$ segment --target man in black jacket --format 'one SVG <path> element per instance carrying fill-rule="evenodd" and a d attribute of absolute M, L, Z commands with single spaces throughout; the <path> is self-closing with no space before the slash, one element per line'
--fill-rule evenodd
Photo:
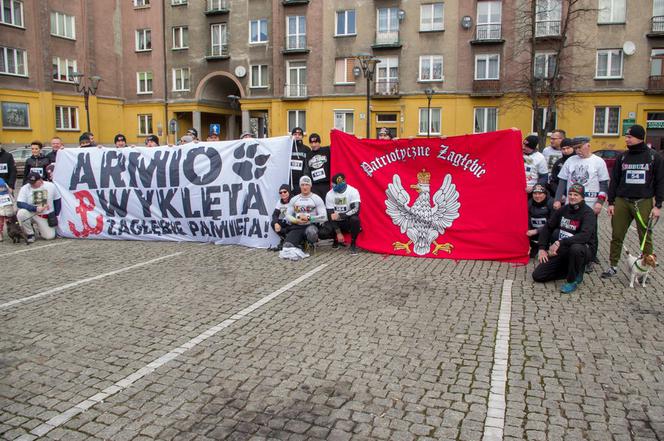
<path fill-rule="evenodd" d="M 313 133 L 309 136 L 310 150 L 306 152 L 305 170 L 305 174 L 311 178 L 313 183 L 312 192 L 318 195 L 324 200 L 330 188 L 330 169 L 331 159 L 329 146 L 321 147 L 321 138 L 317 133 Z"/>
<path fill-rule="evenodd" d="M 648 233 L 644 243 L 649 218 L 659 218 L 662 205 L 664 201 L 664 161 L 660 155 L 644 144 L 645 130 L 641 125 L 635 125 L 630 128 L 625 136 L 625 140 L 628 150 L 617 158 L 612 173 L 608 195 L 608 213 L 611 217 L 612 231 L 612 236 L 610 248 L 610 266 L 602 274 L 602 278 L 609 278 L 617 274 L 617 265 L 620 259 L 624 239 L 631 223 L 635 218 L 642 254 L 653 254 L 652 232 Z"/>
<path fill-rule="evenodd" d="M 291 179 L 290 177 L 291 193 L 293 196 L 299 194 L 300 192 L 299 182 L 301 177 L 305 175 L 305 167 L 306 155 L 309 150 L 308 146 L 303 143 L 303 137 L 304 133 L 302 128 L 298 127 L 292 128 L 292 148 L 290 166 Z"/>
<path fill-rule="evenodd" d="M 4 179 L 11 191 L 13 191 L 15 187 L 15 183 L 16 179 L 17 171 L 14 159 L 11 153 L 7 152 L 4 148 L 0 147 L 0 178 Z"/>
<path fill-rule="evenodd" d="M 592 257 L 597 221 L 594 211 L 584 203 L 584 187 L 579 184 L 572 184 L 568 192 L 568 204 L 553 214 L 546 226 L 540 229 L 538 259 L 540 263 L 535 269 L 532 275 L 534 282 L 544 282 L 566 278 L 566 283 L 561 286 L 561 293 L 572 293 L 582 281 L 585 267 Z M 558 238 L 549 246 L 551 236 L 554 230 L 559 230 Z"/>
<path fill-rule="evenodd" d="M 46 179 L 46 168 L 51 162 L 42 152 L 43 144 L 39 141 L 33 141 L 31 144 L 31 148 L 32 156 L 27 159 L 25 163 L 23 183 L 24 185 L 28 183 L 28 176 L 32 170 L 36 172 L 44 179 Z"/>

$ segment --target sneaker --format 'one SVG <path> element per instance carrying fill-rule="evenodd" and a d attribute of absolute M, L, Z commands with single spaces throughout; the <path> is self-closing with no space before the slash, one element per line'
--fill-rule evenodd
<path fill-rule="evenodd" d="M 585 273 L 592 273 L 594 270 L 594 264 L 592 261 L 588 263 L 585 268 Z"/>
<path fill-rule="evenodd" d="M 611 266 L 607 268 L 601 275 L 602 278 L 609 278 L 615 276 L 617 273 L 617 267 Z"/>
<path fill-rule="evenodd" d="M 35 241 L 35 236 L 33 235 L 29 235 L 27 239 L 27 242 L 30 243 L 34 243 Z"/>
<path fill-rule="evenodd" d="M 578 284 L 582 283 L 584 275 L 584 272 L 580 272 L 577 276 L 575 280 L 576 283 Z"/>
<path fill-rule="evenodd" d="M 576 290 L 578 286 L 577 282 L 568 282 L 564 284 L 563 284 L 560 289 L 561 293 L 563 293 L 567 294 L 572 292 Z"/>
<path fill-rule="evenodd" d="M 356 255 L 358 254 L 358 250 L 355 244 L 351 244 L 349 250 L 350 254 L 352 255 Z"/>

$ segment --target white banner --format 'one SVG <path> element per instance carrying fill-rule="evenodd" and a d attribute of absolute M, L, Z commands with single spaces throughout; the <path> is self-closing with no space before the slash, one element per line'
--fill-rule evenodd
<path fill-rule="evenodd" d="M 62 194 L 62 209 L 59 219 L 58 232 L 62 237 L 128 240 L 157 240 L 211 242 L 219 244 L 235 244 L 264 248 L 278 244 L 278 236 L 271 230 L 270 219 L 277 202 L 279 186 L 288 182 L 291 139 L 287 136 L 276 138 L 194 143 L 173 147 L 160 147 L 63 149 L 58 154 L 53 180 Z"/>

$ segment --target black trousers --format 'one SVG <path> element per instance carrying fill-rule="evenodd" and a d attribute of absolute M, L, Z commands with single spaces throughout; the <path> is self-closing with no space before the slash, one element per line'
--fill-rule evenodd
<path fill-rule="evenodd" d="M 548 261 L 538 265 L 533 272 L 532 277 L 535 282 L 546 282 L 565 278 L 569 282 L 574 282 L 577 278 L 579 274 L 583 274 L 586 264 L 592 259 L 592 249 L 586 244 L 575 244 L 560 249 L 558 255 L 549 257 Z"/>
<path fill-rule="evenodd" d="M 305 240 L 309 241 L 310 243 L 314 243 L 318 241 L 318 225 L 314 224 L 310 224 L 308 225 L 291 225 L 286 235 L 285 239 L 285 243 L 289 243 L 297 247 L 301 247 Z"/>
<path fill-rule="evenodd" d="M 352 242 L 355 242 L 358 236 L 361 231 L 361 225 L 360 221 L 359 216 L 353 215 L 349 217 L 342 220 L 328 222 L 330 228 L 334 231 L 339 230 L 344 233 L 350 233 Z"/>
<path fill-rule="evenodd" d="M 280 231 L 276 233 L 280 236 L 280 237 L 283 241 L 284 240 L 291 226 L 290 224 L 283 220 L 277 222 L 281 227 Z M 277 223 L 272 223 L 272 229 L 275 230 L 275 224 Z"/>

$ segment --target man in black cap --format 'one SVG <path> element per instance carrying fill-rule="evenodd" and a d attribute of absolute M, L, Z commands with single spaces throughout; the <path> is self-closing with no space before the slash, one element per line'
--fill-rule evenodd
<path fill-rule="evenodd" d="M 80 148 L 84 148 L 93 147 L 94 146 L 92 141 L 88 132 L 84 132 L 86 133 L 81 134 L 79 138 L 79 146 Z"/>
<path fill-rule="evenodd" d="M 313 133 L 309 136 L 310 150 L 306 152 L 305 169 L 305 174 L 311 178 L 313 183 L 312 191 L 324 200 L 328 191 L 330 190 L 330 167 L 331 159 L 329 146 L 321 147 L 321 138 L 317 133 Z"/>
<path fill-rule="evenodd" d="M 39 173 L 32 171 L 27 175 L 27 182 L 20 190 L 17 199 L 17 205 L 18 209 L 17 216 L 23 230 L 26 234 L 30 243 L 35 241 L 35 235 L 33 224 L 37 226 L 41 237 L 46 240 L 54 239 L 56 235 L 57 217 L 60 211 L 61 205 L 61 196 L 55 184 L 43 180 Z"/>
<path fill-rule="evenodd" d="M 123 148 L 127 146 L 126 139 L 126 137 L 122 134 L 119 133 L 115 135 L 114 139 L 114 143 L 115 147 L 119 148 Z"/>
<path fill-rule="evenodd" d="M 543 185 L 546 185 L 548 181 L 548 168 L 545 157 L 537 149 L 539 138 L 535 135 L 529 135 L 524 139 L 522 147 L 526 180 L 526 192 L 530 195 L 535 184 L 539 183 Z"/>
<path fill-rule="evenodd" d="M 533 272 L 532 277 L 535 282 L 545 282 L 565 278 L 566 282 L 561 287 L 561 293 L 572 293 L 583 280 L 584 268 L 591 258 L 597 224 L 596 217 L 592 209 L 585 204 L 584 199 L 585 188 L 579 184 L 572 184 L 568 192 L 568 204 L 554 213 L 544 227 L 539 230 L 538 257 L 539 264 Z M 555 230 L 559 231 L 557 238 L 549 245 Z"/>
<path fill-rule="evenodd" d="M 647 233 L 649 220 L 659 218 L 664 196 L 664 162 L 661 156 L 653 150 L 645 145 L 645 129 L 640 125 L 632 125 L 625 136 L 625 142 L 628 150 L 617 158 L 612 173 L 608 195 L 608 213 L 611 217 L 612 235 L 610 250 L 610 266 L 602 274 L 602 278 L 608 278 L 617 274 L 617 265 L 620 259 L 624 239 L 631 223 L 635 218 L 642 254 L 653 254 L 652 235 L 652 230 Z"/>
<path fill-rule="evenodd" d="M 325 200 L 330 226 L 335 233 L 333 247 L 336 248 L 341 244 L 343 246 L 344 238 L 343 233 L 351 233 L 350 254 L 357 254 L 356 240 L 361 230 L 359 215 L 361 199 L 359 191 L 346 183 L 345 174 L 339 173 L 332 177 L 332 188 L 327 194 Z"/>
<path fill-rule="evenodd" d="M 145 141 L 145 145 L 148 147 L 158 147 L 159 145 L 159 139 L 156 135 L 152 134 L 146 137 Z"/>
<path fill-rule="evenodd" d="M 303 142 L 303 129 L 300 127 L 294 127 L 292 130 L 292 149 L 290 165 L 291 173 L 291 178 L 290 182 L 292 195 L 296 195 L 300 193 L 300 188 L 299 186 L 300 178 L 305 175 L 305 164 L 307 152 L 309 149 Z"/>

